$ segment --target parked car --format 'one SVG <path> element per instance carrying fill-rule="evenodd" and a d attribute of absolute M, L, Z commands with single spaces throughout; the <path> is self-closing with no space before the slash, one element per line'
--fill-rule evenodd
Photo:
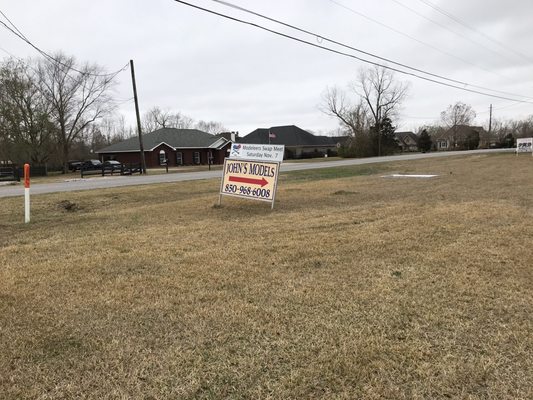
<path fill-rule="evenodd" d="M 114 160 L 108 160 L 103 163 L 103 165 L 104 169 L 109 170 L 112 172 L 115 171 L 121 171 L 123 168 L 123 164 L 118 161 Z"/>
<path fill-rule="evenodd" d="M 82 166 L 84 170 L 94 170 L 101 169 L 102 167 L 102 163 L 98 160 L 93 160 L 88 160 L 84 162 L 83 162 Z"/>
<path fill-rule="evenodd" d="M 68 162 L 68 167 L 70 171 L 76 171 L 80 170 L 82 163 L 81 161 L 76 160 L 72 160 Z"/>

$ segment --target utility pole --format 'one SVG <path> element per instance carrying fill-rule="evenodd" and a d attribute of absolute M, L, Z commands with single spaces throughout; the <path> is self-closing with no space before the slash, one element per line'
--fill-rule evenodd
<path fill-rule="evenodd" d="M 489 122 L 489 126 L 488 133 L 490 137 L 492 126 L 492 104 L 490 104 Z"/>
<path fill-rule="evenodd" d="M 132 80 L 133 89 L 135 106 L 138 133 L 140 150 L 141 161 L 141 165 L 142 173 L 146 175 L 146 166 L 144 150 L 142 135 L 142 131 L 139 110 L 137 93 L 135 77 L 134 66 L 133 60 L 130 60 L 130 65 Z"/>

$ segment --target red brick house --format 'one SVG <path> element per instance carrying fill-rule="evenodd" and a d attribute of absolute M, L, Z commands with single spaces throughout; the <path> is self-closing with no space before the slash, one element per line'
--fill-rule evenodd
<path fill-rule="evenodd" d="M 222 164 L 232 142 L 223 137 L 218 137 L 205 132 L 194 129 L 163 128 L 153 132 L 143 135 L 143 143 L 146 165 L 149 169 L 167 164 L 171 166 L 208 164 L 209 159 L 212 164 Z M 127 164 L 134 163 L 141 163 L 138 136 L 126 140 L 101 149 L 96 152 L 100 157 L 101 161 L 114 160 Z"/>

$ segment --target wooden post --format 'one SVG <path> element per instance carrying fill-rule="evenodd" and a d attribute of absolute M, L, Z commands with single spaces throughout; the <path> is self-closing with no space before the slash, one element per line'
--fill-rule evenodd
<path fill-rule="evenodd" d="M 489 142 L 490 140 L 490 135 L 492 132 L 492 104 L 490 104 L 489 122 L 489 127 L 488 131 L 489 137 Z"/>
<path fill-rule="evenodd" d="M 133 60 L 130 60 L 130 64 L 132 80 L 133 89 L 135 106 L 138 133 L 140 150 L 141 161 L 141 165 L 142 173 L 146 175 L 146 166 L 144 150 L 141 125 L 137 93 L 135 76 Z"/>

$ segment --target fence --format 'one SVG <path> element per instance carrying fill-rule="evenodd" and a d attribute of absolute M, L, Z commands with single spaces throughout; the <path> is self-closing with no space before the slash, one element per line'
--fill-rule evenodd
<path fill-rule="evenodd" d="M 88 175 L 100 175 L 102 176 L 118 174 L 121 175 L 132 175 L 136 173 L 142 174 L 141 164 L 122 164 L 118 165 L 102 165 L 101 167 L 88 169 L 82 165 L 80 169 L 81 179 Z"/>
<path fill-rule="evenodd" d="M 20 176 L 19 170 L 17 167 L 13 166 L 1 166 L 0 169 L 0 181 L 20 181 Z"/>
<path fill-rule="evenodd" d="M 48 174 L 48 169 L 46 165 L 33 165 L 32 163 L 31 168 L 31 173 L 32 177 L 39 176 L 47 176 Z M 23 176 L 24 174 L 23 167 L 19 167 L 17 168 L 19 176 Z"/>

